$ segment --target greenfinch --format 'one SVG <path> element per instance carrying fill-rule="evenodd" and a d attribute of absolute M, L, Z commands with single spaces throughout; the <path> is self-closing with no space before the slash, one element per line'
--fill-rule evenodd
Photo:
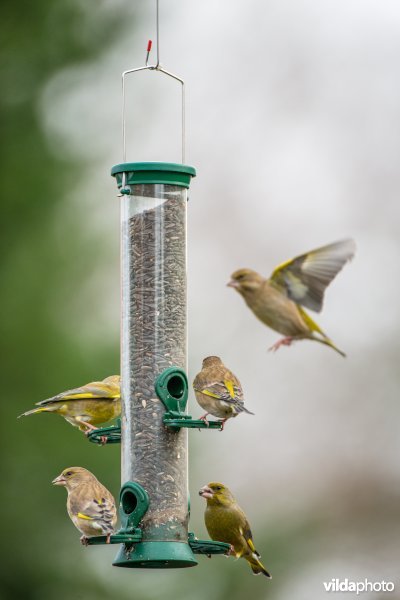
<path fill-rule="evenodd" d="M 231 280 L 227 285 L 233 288 L 242 295 L 247 305 L 264 324 L 285 336 L 274 344 L 269 350 L 276 350 L 282 345 L 290 345 L 294 340 L 307 339 L 314 340 L 329 346 L 343 356 L 346 355 L 329 338 L 313 320 L 302 307 L 303 306 L 317 312 L 321 312 L 325 289 L 347 262 L 355 255 L 355 242 L 351 239 L 345 239 L 311 251 L 277 266 L 268 280 L 251 269 L 239 269 L 232 274 Z"/>
<path fill-rule="evenodd" d="M 56 413 L 64 417 L 68 422 L 77 427 L 86 434 L 93 430 L 97 429 L 96 425 L 104 423 L 121 415 L 120 388 L 120 375 L 115 375 L 106 378 L 102 381 L 97 381 L 89 383 L 80 387 L 63 392 L 55 396 L 37 403 L 38 407 L 24 413 L 20 417 L 32 414 L 45 412 Z"/>
<path fill-rule="evenodd" d="M 68 493 L 67 502 L 67 509 L 69 516 L 76 527 L 82 534 L 80 540 L 83 545 L 88 545 L 88 538 L 103 535 L 107 536 L 106 543 L 110 543 L 110 536 L 114 533 L 117 520 L 116 508 L 114 499 L 112 495 L 97 479 L 91 472 L 82 467 L 70 467 L 63 470 L 61 474 L 52 481 L 52 484 L 65 487 Z"/>
<path fill-rule="evenodd" d="M 226 486 L 221 483 L 212 482 L 202 487 L 199 492 L 199 495 L 206 499 L 207 504 L 205 512 L 205 524 L 208 532 L 212 540 L 223 542 L 227 543 L 231 545 L 231 554 L 238 558 L 243 558 L 249 563 L 253 573 L 257 575 L 261 573 L 270 579 L 271 576 L 260 561 L 260 555 L 255 548 L 251 529 L 245 514 L 236 501 L 230 490 Z"/>
<path fill-rule="evenodd" d="M 215 416 L 222 419 L 221 431 L 223 430 L 225 422 L 231 417 L 235 417 L 242 412 L 253 414 L 244 407 L 244 403 L 242 386 L 237 378 L 223 363 L 219 357 L 215 356 L 211 356 L 204 359 L 202 365 L 202 369 L 196 376 L 193 382 L 193 386 L 196 398 L 199 404 L 207 412 L 200 419 L 208 424 L 207 418 L 208 414 Z"/>

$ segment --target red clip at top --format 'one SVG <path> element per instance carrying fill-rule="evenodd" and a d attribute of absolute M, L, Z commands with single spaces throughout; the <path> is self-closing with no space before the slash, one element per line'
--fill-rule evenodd
<path fill-rule="evenodd" d="M 152 40 L 149 40 L 148 43 L 147 48 L 147 52 L 148 54 L 151 50 L 152 46 Z"/>

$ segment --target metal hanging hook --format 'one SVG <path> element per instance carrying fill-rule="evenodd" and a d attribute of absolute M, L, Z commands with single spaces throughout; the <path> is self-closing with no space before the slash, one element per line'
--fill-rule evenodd
<path fill-rule="evenodd" d="M 152 41 L 149 40 L 147 47 L 145 66 L 135 68 L 127 70 L 122 73 L 122 134 L 123 156 L 123 162 L 126 162 L 126 101 L 125 80 L 127 75 L 145 70 L 153 70 L 162 73 L 180 83 L 181 85 L 181 142 L 182 150 L 181 148 L 182 163 L 185 163 L 185 83 L 182 78 L 162 68 L 160 62 L 159 28 L 159 0 L 156 0 L 156 35 L 157 57 L 156 64 L 150 65 L 148 63 L 152 46 Z"/>

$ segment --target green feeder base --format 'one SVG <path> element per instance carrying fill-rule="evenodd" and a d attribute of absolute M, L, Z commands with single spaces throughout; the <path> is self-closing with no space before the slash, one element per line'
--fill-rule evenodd
<path fill-rule="evenodd" d="M 172 568 L 183 568 L 195 566 L 198 564 L 189 545 L 183 542 L 170 542 L 146 541 L 131 545 L 126 545 L 122 546 L 112 566 L 131 568 L 159 568 L 163 569 Z"/>

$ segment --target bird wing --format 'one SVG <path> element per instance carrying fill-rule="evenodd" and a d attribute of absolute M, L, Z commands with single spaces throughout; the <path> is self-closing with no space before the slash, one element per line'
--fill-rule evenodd
<path fill-rule="evenodd" d="M 241 532 L 251 552 L 257 556 L 258 557 L 260 557 L 260 555 L 255 548 L 252 537 L 253 538 L 249 523 L 248 522 L 246 518 L 245 525 Z"/>
<path fill-rule="evenodd" d="M 232 379 L 224 379 L 226 380 L 212 382 L 203 387 L 196 388 L 196 391 L 208 396 L 230 404 L 243 404 L 243 392 L 240 386 L 238 386 Z"/>
<path fill-rule="evenodd" d="M 81 519 L 94 522 L 98 525 L 100 525 L 104 533 L 109 533 L 114 531 L 114 522 L 116 515 L 116 510 L 113 498 L 104 493 L 102 494 L 100 489 L 100 492 L 88 495 L 84 498 L 77 497 L 75 501 L 72 501 L 70 507 L 72 515 Z"/>
<path fill-rule="evenodd" d="M 325 289 L 343 267 L 354 255 L 356 246 L 354 240 L 346 239 L 311 251 L 279 265 L 272 273 L 270 280 L 293 301 L 317 312 L 321 312 Z"/>
<path fill-rule="evenodd" d="M 40 406 L 56 402 L 63 402 L 67 400 L 78 400 L 114 399 L 120 397 L 120 389 L 119 382 L 111 381 L 108 382 L 106 381 L 92 382 L 86 385 L 63 392 L 53 397 L 41 401 L 35 404 Z"/>

